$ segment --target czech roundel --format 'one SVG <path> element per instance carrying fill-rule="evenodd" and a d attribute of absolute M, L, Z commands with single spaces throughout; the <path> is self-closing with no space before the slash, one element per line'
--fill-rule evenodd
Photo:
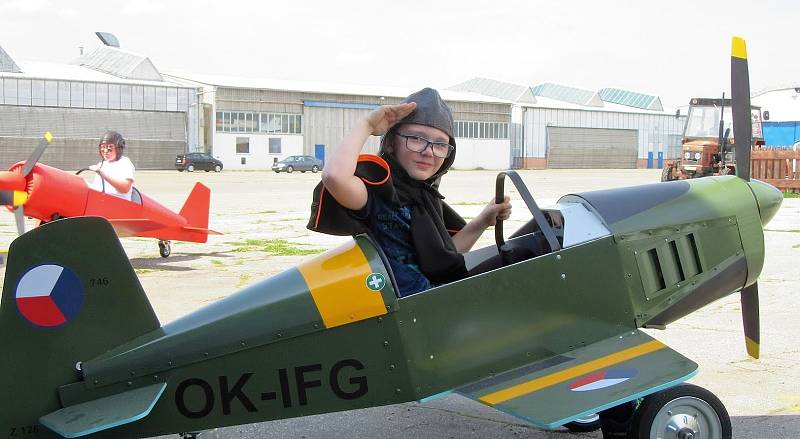
<path fill-rule="evenodd" d="M 622 383 L 635 376 L 639 372 L 635 369 L 611 369 L 588 375 L 569 384 L 569 390 L 580 392 L 600 389 Z"/>
<path fill-rule="evenodd" d="M 79 279 L 75 273 L 64 267 L 52 264 L 43 264 L 35 267 L 27 271 L 18 282 L 15 294 L 16 304 L 20 314 L 32 324 L 43 327 L 54 327 L 62 325 L 73 319 L 78 313 L 83 301 L 83 290 Z"/>

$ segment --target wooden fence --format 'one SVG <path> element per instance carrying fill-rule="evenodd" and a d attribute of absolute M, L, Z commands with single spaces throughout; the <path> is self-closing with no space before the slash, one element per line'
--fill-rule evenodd
<path fill-rule="evenodd" d="M 751 160 L 751 177 L 768 183 L 783 191 L 790 192 L 800 192 L 800 150 L 765 150 L 757 149 L 752 151 Z"/>

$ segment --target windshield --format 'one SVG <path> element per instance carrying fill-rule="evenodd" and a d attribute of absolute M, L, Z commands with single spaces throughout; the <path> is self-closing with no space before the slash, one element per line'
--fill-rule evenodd
<path fill-rule="evenodd" d="M 690 106 L 684 137 L 689 138 L 718 138 L 719 134 L 720 107 L 716 106 Z M 724 107 L 724 123 L 723 134 L 725 129 L 731 128 L 731 136 L 732 134 L 732 115 L 730 107 Z"/>

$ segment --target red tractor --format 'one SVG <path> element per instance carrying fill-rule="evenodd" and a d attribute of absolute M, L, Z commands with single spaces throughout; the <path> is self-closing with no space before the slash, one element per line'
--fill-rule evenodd
<path fill-rule="evenodd" d="M 734 150 L 733 145 L 735 139 L 729 139 L 732 128 L 731 100 L 723 98 L 719 99 L 705 98 L 691 98 L 687 120 L 682 138 L 682 145 L 681 156 L 674 160 L 666 162 L 662 171 L 661 181 L 665 181 L 685 179 L 715 175 L 735 174 Z M 760 107 L 752 106 L 751 115 L 753 127 L 752 132 L 751 146 L 763 145 L 764 141 L 762 132 Z"/>

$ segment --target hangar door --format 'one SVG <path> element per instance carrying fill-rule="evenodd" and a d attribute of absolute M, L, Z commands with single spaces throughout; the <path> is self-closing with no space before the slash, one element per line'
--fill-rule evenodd
<path fill-rule="evenodd" d="M 548 142 L 547 167 L 564 169 L 575 168 L 636 168 L 638 152 L 638 131 L 625 129 L 576 128 L 556 127 L 547 127 Z"/>

